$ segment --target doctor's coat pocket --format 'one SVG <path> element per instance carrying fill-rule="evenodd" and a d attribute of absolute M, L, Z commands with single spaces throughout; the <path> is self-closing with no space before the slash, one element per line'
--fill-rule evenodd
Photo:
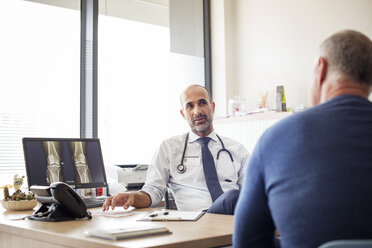
<path fill-rule="evenodd" d="M 199 169 L 202 169 L 200 158 L 199 156 L 194 156 L 186 157 L 186 155 L 183 161 L 183 172 L 179 170 L 179 168 L 180 167 L 176 168 L 174 175 L 175 178 L 180 179 L 184 178 L 190 180 L 193 176 L 194 175 L 199 173 L 203 171 Z"/>
<path fill-rule="evenodd" d="M 187 166 L 199 166 L 201 164 L 201 160 L 200 156 L 185 156 L 183 162 L 184 165 Z"/>

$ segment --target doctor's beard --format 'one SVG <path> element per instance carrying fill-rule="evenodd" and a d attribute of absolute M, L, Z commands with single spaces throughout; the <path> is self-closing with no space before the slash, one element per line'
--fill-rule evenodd
<path fill-rule="evenodd" d="M 189 123 L 192 130 L 198 132 L 203 132 L 209 129 L 213 120 L 214 119 L 209 119 L 207 115 L 201 114 L 200 115 L 194 116 L 191 123 Z M 204 118 L 204 123 L 200 124 L 199 125 L 195 124 L 195 120 L 199 118 Z"/>

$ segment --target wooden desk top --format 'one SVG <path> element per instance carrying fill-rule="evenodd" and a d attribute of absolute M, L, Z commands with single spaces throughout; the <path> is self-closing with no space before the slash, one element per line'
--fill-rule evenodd
<path fill-rule="evenodd" d="M 72 221 L 58 222 L 44 222 L 28 220 L 11 220 L 17 218 L 32 214 L 32 211 L 10 212 L 0 208 L 0 241 L 12 237 L 12 243 L 13 247 L 34 247 L 35 243 L 29 246 L 27 246 L 25 240 L 32 240 L 31 242 L 40 242 L 55 247 L 100 247 L 104 248 L 131 247 L 208 247 L 229 245 L 232 243 L 233 223 L 233 216 L 213 214 L 206 214 L 197 221 L 185 222 L 187 221 L 167 222 L 149 222 L 138 221 L 136 220 L 153 210 L 151 209 L 143 209 L 133 210 L 133 215 L 121 217 L 95 216 L 90 220 L 85 219 Z M 157 235 L 117 241 L 113 241 L 85 236 L 84 231 L 95 227 L 106 228 L 125 227 L 128 226 L 142 226 L 165 227 L 171 230 L 172 234 Z M 92 213 L 101 211 L 100 207 L 95 209 L 90 209 Z M 17 240 L 20 240 L 17 245 Z"/>

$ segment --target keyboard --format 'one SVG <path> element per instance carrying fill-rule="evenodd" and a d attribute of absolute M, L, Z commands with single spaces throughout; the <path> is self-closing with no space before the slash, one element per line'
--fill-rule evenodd
<path fill-rule="evenodd" d="M 104 197 L 99 197 L 97 198 L 83 198 L 84 203 L 85 203 L 87 208 L 92 208 L 99 207 L 103 206 L 104 203 L 106 198 Z"/>

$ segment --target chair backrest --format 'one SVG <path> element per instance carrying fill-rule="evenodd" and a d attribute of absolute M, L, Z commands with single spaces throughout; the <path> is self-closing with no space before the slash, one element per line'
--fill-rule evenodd
<path fill-rule="evenodd" d="M 173 195 L 170 191 L 168 187 L 165 193 L 165 208 L 168 209 L 177 210 L 177 208 Z"/>
<path fill-rule="evenodd" d="M 320 248 L 372 248 L 372 239 L 365 239 L 363 240 L 339 240 L 327 242 L 319 247 Z"/>

